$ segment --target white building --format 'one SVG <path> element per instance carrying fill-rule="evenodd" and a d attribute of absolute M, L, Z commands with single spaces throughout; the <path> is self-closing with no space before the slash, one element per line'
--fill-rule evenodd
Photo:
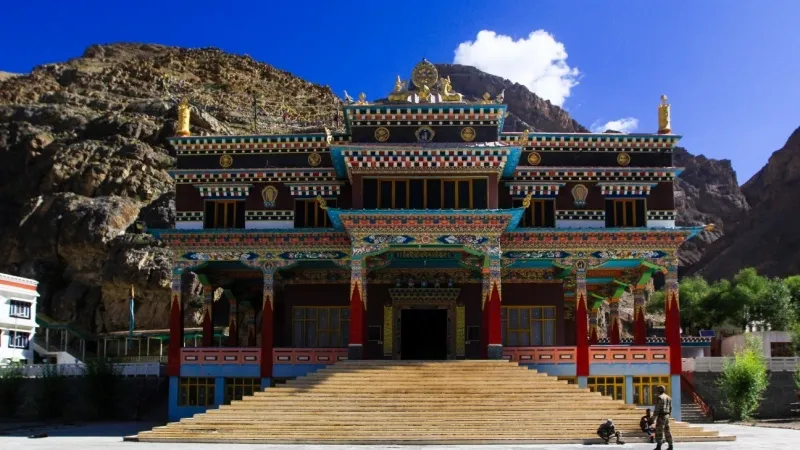
<path fill-rule="evenodd" d="M 37 289 L 38 282 L 34 280 L 18 277 L 0 273 L 0 366 L 14 361 L 33 363 L 33 339 L 36 328 L 36 301 L 38 296 Z"/>

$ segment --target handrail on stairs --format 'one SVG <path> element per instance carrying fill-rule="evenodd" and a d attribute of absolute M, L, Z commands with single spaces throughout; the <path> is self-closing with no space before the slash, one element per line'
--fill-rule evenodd
<path fill-rule="evenodd" d="M 680 377 L 681 381 L 681 391 L 684 393 L 689 394 L 694 404 L 698 406 L 706 417 L 713 421 L 714 416 L 713 407 L 704 400 L 695 390 L 693 386 L 689 381 L 683 373 Z"/>

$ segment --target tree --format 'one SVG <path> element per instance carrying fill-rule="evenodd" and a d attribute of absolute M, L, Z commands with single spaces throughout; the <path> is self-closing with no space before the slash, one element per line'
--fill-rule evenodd
<path fill-rule="evenodd" d="M 782 331 L 787 331 L 791 329 L 795 321 L 796 316 L 791 292 L 784 281 L 778 278 L 768 280 L 766 290 L 759 295 L 753 308 L 756 320 L 769 325 L 771 330 Z"/>
<path fill-rule="evenodd" d="M 795 317 L 800 319 L 800 275 L 796 275 L 785 278 L 784 282 L 791 294 L 793 307 L 795 312 Z"/>
<path fill-rule="evenodd" d="M 681 326 L 686 330 L 697 330 L 704 327 L 705 323 L 705 308 L 707 299 L 712 292 L 711 287 L 706 280 L 700 276 L 684 277 L 679 286 L 679 298 L 681 314 Z"/>
<path fill-rule="evenodd" d="M 762 401 L 763 394 L 768 385 L 767 367 L 762 350 L 762 344 L 760 339 L 750 336 L 745 336 L 745 348 L 736 352 L 734 358 L 725 361 L 721 375 L 717 383 L 722 396 L 722 406 L 731 416 L 733 420 L 749 420 Z"/>

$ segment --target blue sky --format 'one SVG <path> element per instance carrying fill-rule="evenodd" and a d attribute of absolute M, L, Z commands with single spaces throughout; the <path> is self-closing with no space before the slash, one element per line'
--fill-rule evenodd
<path fill-rule="evenodd" d="M 0 19 L 0 71 L 27 72 L 35 65 L 78 57 L 89 44 L 132 41 L 191 47 L 214 46 L 233 53 L 246 54 L 317 83 L 330 85 L 339 96 L 345 88 L 353 95 L 364 90 L 370 99 L 385 96 L 398 73 L 406 78 L 414 64 L 423 56 L 434 62 L 454 62 L 456 48 L 464 42 L 460 58 L 506 77 L 516 77 L 563 106 L 586 127 L 627 118 L 637 119 L 639 132 L 655 132 L 658 97 L 664 92 L 670 97 L 674 132 L 684 135 L 682 144 L 695 154 L 732 160 L 741 184 L 752 176 L 800 123 L 800 56 L 800 0 L 660 1 L 616 0 L 600 1 L 478 1 L 458 0 L 385 2 L 381 1 L 213 1 L 42 1 L 5 4 Z"/>

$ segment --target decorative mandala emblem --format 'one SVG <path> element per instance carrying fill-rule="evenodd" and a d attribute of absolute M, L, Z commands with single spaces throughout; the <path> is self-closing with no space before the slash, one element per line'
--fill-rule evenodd
<path fill-rule="evenodd" d="M 631 158 L 629 154 L 625 153 L 620 153 L 617 157 L 617 163 L 621 166 L 627 166 L 631 163 Z"/>
<path fill-rule="evenodd" d="M 439 77 L 438 75 L 438 71 L 434 65 L 425 59 L 423 59 L 412 71 L 412 83 L 418 88 L 425 86 L 432 87 L 437 81 Z"/>
<path fill-rule="evenodd" d="M 466 127 L 461 130 L 460 135 L 463 141 L 470 142 L 471 142 L 475 139 L 476 135 L 474 128 L 470 127 Z"/>
<path fill-rule="evenodd" d="M 232 165 L 233 161 L 233 160 L 232 156 L 226 154 L 221 156 L 219 162 L 220 166 L 224 168 L 228 168 Z"/>
<path fill-rule="evenodd" d="M 573 197 L 574 201 L 574 205 L 579 208 L 585 207 L 586 203 L 586 198 L 588 195 L 588 189 L 584 184 L 578 184 L 573 187 L 572 192 Z"/>
<path fill-rule="evenodd" d="M 541 155 L 537 152 L 530 152 L 528 155 L 527 160 L 529 164 L 535 166 L 540 164 L 541 160 Z"/>
<path fill-rule="evenodd" d="M 384 127 L 380 127 L 375 130 L 374 135 L 375 139 L 379 142 L 387 142 L 390 136 L 390 131 L 386 128 Z"/>
<path fill-rule="evenodd" d="M 423 126 L 416 130 L 415 135 L 418 141 L 422 143 L 427 143 L 432 141 L 435 135 L 433 129 L 427 126 Z"/>
<path fill-rule="evenodd" d="M 261 194 L 264 205 L 267 208 L 273 208 L 275 205 L 276 199 L 278 195 L 278 189 L 271 185 L 269 185 L 262 189 Z"/>
<path fill-rule="evenodd" d="M 308 162 L 310 166 L 315 167 L 319 166 L 321 162 L 321 156 L 318 152 L 314 152 L 308 155 Z"/>

